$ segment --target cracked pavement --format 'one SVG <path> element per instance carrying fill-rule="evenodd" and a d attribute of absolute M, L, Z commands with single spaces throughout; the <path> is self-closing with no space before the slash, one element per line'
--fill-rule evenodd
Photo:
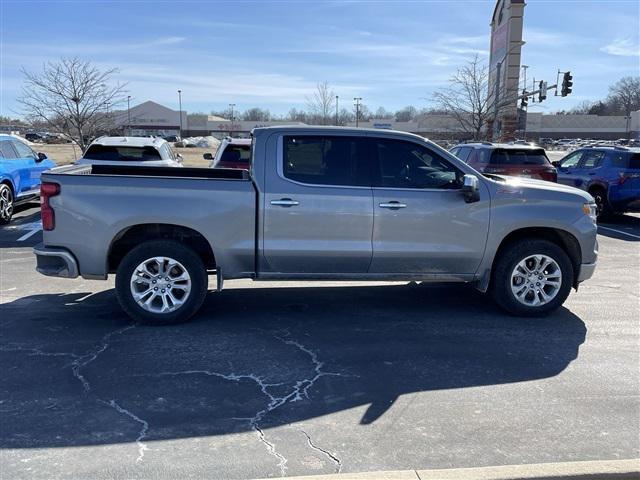
<path fill-rule="evenodd" d="M 600 235 L 601 261 L 595 277 L 570 296 L 565 308 L 547 319 L 514 319 L 505 316 L 480 294 L 463 286 L 428 286 L 400 283 L 279 283 L 226 282 L 224 293 L 210 293 L 201 314 L 190 324 L 160 328 L 134 326 L 120 310 L 110 282 L 47 279 L 35 273 L 29 245 L 17 244 L 0 233 L 0 477 L 13 479 L 120 478 L 245 478 L 418 468 L 439 468 L 639 457 L 640 384 L 638 379 L 640 287 L 640 243 L 616 234 Z M 615 228 L 640 230 L 638 216 Z"/>

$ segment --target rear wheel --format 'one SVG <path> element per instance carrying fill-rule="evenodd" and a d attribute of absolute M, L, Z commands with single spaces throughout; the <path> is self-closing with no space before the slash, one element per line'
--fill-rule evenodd
<path fill-rule="evenodd" d="M 509 313 L 520 316 L 536 316 L 545 315 L 559 308 L 568 297 L 573 280 L 573 267 L 568 255 L 557 245 L 546 240 L 521 240 L 510 245 L 504 249 L 496 261 L 492 277 L 491 293 L 496 303 Z"/>
<path fill-rule="evenodd" d="M 193 250 L 174 241 L 162 241 L 145 242 L 132 250 L 121 261 L 116 274 L 116 295 L 124 311 L 136 321 L 152 325 L 167 325 L 186 321 L 194 315 L 201 306 L 207 293 L 208 279 L 206 269 L 202 260 Z"/>
<path fill-rule="evenodd" d="M 13 191 L 7 184 L 3 183 L 0 186 L 0 224 L 8 224 L 11 220 L 13 214 L 14 206 L 14 202 Z"/>

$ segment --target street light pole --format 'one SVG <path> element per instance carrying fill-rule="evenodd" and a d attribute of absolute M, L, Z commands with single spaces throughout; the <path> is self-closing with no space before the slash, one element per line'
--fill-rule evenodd
<path fill-rule="evenodd" d="M 130 100 L 131 96 L 129 94 L 127 97 L 127 116 L 128 120 L 127 125 L 127 134 L 130 135 L 131 122 L 130 113 Z"/>
<path fill-rule="evenodd" d="M 338 109 L 339 97 L 340 96 L 336 95 L 336 108 L 335 125 L 338 126 L 339 124 L 338 113 Z"/>
<path fill-rule="evenodd" d="M 178 92 L 179 100 L 179 137 L 182 138 L 182 116 L 181 97 L 181 91 L 179 88 Z"/>
<path fill-rule="evenodd" d="M 356 108 L 356 128 L 358 128 L 359 124 L 359 116 L 360 102 L 362 99 L 362 97 L 354 97 L 355 104 Z"/>
<path fill-rule="evenodd" d="M 231 110 L 231 121 L 230 132 L 230 136 L 232 136 L 233 129 L 234 125 L 234 107 L 237 105 L 233 103 L 230 103 L 229 106 Z"/>

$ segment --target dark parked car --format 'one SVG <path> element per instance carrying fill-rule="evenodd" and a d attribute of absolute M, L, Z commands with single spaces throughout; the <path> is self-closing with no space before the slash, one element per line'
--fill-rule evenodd
<path fill-rule="evenodd" d="M 558 182 L 587 191 L 594 197 L 599 218 L 613 213 L 640 212 L 640 148 L 610 147 L 588 147 L 576 150 L 554 163 L 558 169 Z"/>
<path fill-rule="evenodd" d="M 539 179 L 556 182 L 557 178 L 556 170 L 547 157 L 544 149 L 536 146 L 513 144 L 504 144 L 486 142 L 472 143 L 458 145 L 449 151 L 478 171 L 485 173 L 497 174 Z"/>

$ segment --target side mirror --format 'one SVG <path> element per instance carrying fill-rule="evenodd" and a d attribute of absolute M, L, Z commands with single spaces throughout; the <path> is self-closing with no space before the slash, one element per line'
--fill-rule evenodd
<path fill-rule="evenodd" d="M 41 162 L 46 159 L 48 158 L 46 154 L 41 152 L 38 152 L 36 162 Z"/>
<path fill-rule="evenodd" d="M 213 155 L 210 153 L 204 153 L 203 156 L 204 159 L 207 160 L 212 161 L 213 159 Z"/>
<path fill-rule="evenodd" d="M 179 163 L 183 163 L 183 158 L 181 154 L 176 154 L 176 159 Z"/>
<path fill-rule="evenodd" d="M 469 174 L 465 174 L 463 178 L 463 183 L 462 192 L 466 203 L 471 203 L 479 201 L 480 197 L 479 192 L 479 182 L 478 178 L 474 175 Z"/>
<path fill-rule="evenodd" d="M 557 168 L 561 166 L 561 162 L 558 160 L 551 162 L 552 165 Z"/>

